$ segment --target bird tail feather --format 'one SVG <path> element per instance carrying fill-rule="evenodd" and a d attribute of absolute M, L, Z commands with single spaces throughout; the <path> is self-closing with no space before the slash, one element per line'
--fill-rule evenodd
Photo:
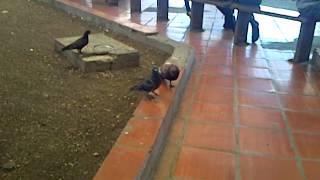
<path fill-rule="evenodd" d="M 130 88 L 130 91 L 135 91 L 139 90 L 139 86 L 137 85 L 133 86 Z"/>
<path fill-rule="evenodd" d="M 68 50 L 69 48 L 69 46 L 66 46 L 62 48 L 62 51 Z"/>

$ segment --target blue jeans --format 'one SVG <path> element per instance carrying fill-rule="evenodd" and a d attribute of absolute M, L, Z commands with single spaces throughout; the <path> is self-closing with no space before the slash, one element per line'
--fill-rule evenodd
<path fill-rule="evenodd" d="M 300 9 L 299 12 L 300 12 L 300 16 L 303 17 L 312 19 L 316 21 L 320 21 L 320 4 L 316 5 L 314 5 L 309 7 L 303 8 L 305 9 Z"/>
<path fill-rule="evenodd" d="M 187 12 L 190 12 L 191 10 L 189 3 L 189 0 L 184 0 L 185 6 Z"/>
<path fill-rule="evenodd" d="M 225 25 L 228 26 L 234 26 L 235 20 L 234 14 L 234 10 L 233 9 L 218 7 L 217 5 L 217 9 L 225 16 Z M 250 17 L 249 23 L 254 27 L 258 26 L 259 23 L 256 21 L 253 14 L 251 14 L 251 19 Z"/>

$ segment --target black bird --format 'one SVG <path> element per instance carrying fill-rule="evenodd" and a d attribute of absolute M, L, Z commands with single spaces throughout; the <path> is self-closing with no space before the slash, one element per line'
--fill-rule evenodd
<path fill-rule="evenodd" d="M 166 63 L 161 67 L 160 72 L 161 70 L 161 74 L 160 74 L 162 79 L 164 79 L 169 80 L 170 84 L 170 87 L 174 87 L 171 82 L 177 80 L 179 76 L 180 71 L 177 65 L 169 63 Z"/>
<path fill-rule="evenodd" d="M 88 30 L 87 30 L 80 39 L 78 39 L 72 43 L 68 45 L 63 48 L 62 47 L 62 51 L 68 50 L 77 49 L 80 54 L 82 54 L 81 50 L 87 45 L 89 41 L 89 37 L 88 37 L 91 32 Z"/>
<path fill-rule="evenodd" d="M 147 93 L 147 95 L 151 92 L 155 95 L 159 96 L 158 95 L 156 92 L 153 92 L 157 89 L 158 89 L 161 84 L 161 79 L 159 71 L 157 67 L 153 67 L 150 79 L 146 80 L 145 81 L 134 86 L 130 88 L 130 91 L 142 91 Z"/>

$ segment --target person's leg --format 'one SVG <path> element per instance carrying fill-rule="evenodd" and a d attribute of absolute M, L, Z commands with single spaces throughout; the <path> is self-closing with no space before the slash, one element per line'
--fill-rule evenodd
<path fill-rule="evenodd" d="M 225 8 L 224 8 L 217 6 L 217 8 L 225 17 L 225 19 L 223 27 L 226 29 L 230 29 L 234 30 L 235 26 L 235 22 L 234 11 L 233 9 Z"/>
<path fill-rule="evenodd" d="M 300 16 L 303 17 L 310 19 L 314 19 L 315 21 L 319 21 L 320 19 L 320 4 L 318 5 L 316 5 L 308 7 L 300 11 Z"/>
<path fill-rule="evenodd" d="M 259 38 L 260 33 L 259 32 L 259 24 L 255 19 L 253 14 L 252 14 L 250 19 L 249 22 L 251 24 L 252 30 L 252 43 L 255 43 Z"/>
<path fill-rule="evenodd" d="M 317 21 L 320 21 L 320 4 L 316 5 L 314 7 L 315 11 L 314 9 L 315 16 L 315 20 Z"/>
<path fill-rule="evenodd" d="M 191 17 L 191 10 L 189 2 L 189 0 L 184 0 L 186 11 L 188 16 Z"/>

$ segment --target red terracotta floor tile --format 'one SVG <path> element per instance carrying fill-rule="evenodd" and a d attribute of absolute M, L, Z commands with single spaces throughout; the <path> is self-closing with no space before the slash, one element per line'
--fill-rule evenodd
<path fill-rule="evenodd" d="M 143 164 L 144 161 L 146 156 L 147 151 L 145 150 L 136 149 L 121 147 L 113 147 L 111 151 L 108 155 L 107 157 L 98 171 L 94 178 L 94 180 L 101 180 L 112 179 L 123 180 L 134 179 L 138 174 L 139 170 Z"/>
<path fill-rule="evenodd" d="M 272 84 L 272 81 L 267 79 L 249 78 L 239 78 L 238 81 L 238 87 L 242 89 L 245 89 L 253 91 L 260 91 L 271 92 L 275 92 L 275 90 Z"/>
<path fill-rule="evenodd" d="M 308 179 L 309 180 L 319 180 L 320 178 L 320 162 L 308 161 L 303 161 L 304 170 L 305 174 Z"/>
<path fill-rule="evenodd" d="M 153 145 L 155 139 L 157 134 L 160 127 L 160 122 L 159 120 L 151 119 L 144 120 L 130 119 L 126 127 L 123 131 L 122 133 L 117 141 L 118 144 L 131 146 L 144 147 L 149 147 Z"/>
<path fill-rule="evenodd" d="M 268 69 L 262 68 L 245 67 L 238 67 L 238 75 L 248 77 L 256 78 L 271 79 L 271 75 Z"/>
<path fill-rule="evenodd" d="M 201 78 L 201 79 L 199 84 L 201 88 L 201 86 L 220 87 L 232 88 L 233 86 L 233 78 L 230 76 L 217 76 L 203 75 Z"/>
<path fill-rule="evenodd" d="M 207 55 L 210 56 L 218 56 L 216 55 L 227 57 L 232 57 L 232 53 L 233 53 L 232 49 L 232 45 L 229 39 L 229 42 L 226 41 L 228 40 L 221 39 L 219 40 L 210 40 L 208 43 Z"/>
<path fill-rule="evenodd" d="M 306 81 L 306 77 L 304 72 L 301 70 L 296 69 L 292 70 L 273 70 L 273 79 L 285 81 L 299 81 L 304 82 Z"/>
<path fill-rule="evenodd" d="M 279 70 L 292 70 L 294 68 L 294 64 L 292 62 L 284 61 L 272 60 L 270 61 L 269 61 L 271 68 Z"/>
<path fill-rule="evenodd" d="M 286 61 L 292 58 L 293 58 L 294 55 L 292 51 L 290 52 L 286 51 L 276 50 L 264 49 L 265 57 L 271 60 Z M 286 42 L 285 38 L 284 37 L 280 37 L 274 38 L 275 36 L 279 36 L 274 34 L 273 35 L 272 40 L 268 40 L 272 42 L 272 41 L 279 42 Z M 274 29 L 273 27 L 272 29 Z"/>
<path fill-rule="evenodd" d="M 221 14 L 216 14 L 219 16 L 214 17 L 217 19 L 214 19 L 214 25 L 212 31 L 211 38 L 211 42 L 210 40 L 208 46 L 215 45 L 219 46 L 220 41 L 221 42 L 225 42 L 224 45 L 225 44 L 229 43 L 230 44 L 229 47 L 232 47 L 233 32 L 229 31 L 223 31 L 222 28 L 223 28 L 222 26 L 224 22 L 223 18 L 221 17 L 223 16 L 222 14 L 220 18 L 219 15 Z M 228 41 L 226 42 L 224 41 Z"/>
<path fill-rule="evenodd" d="M 272 109 L 264 108 L 258 108 L 246 107 L 240 106 L 239 109 L 240 119 L 240 123 L 247 126 L 254 127 L 269 128 L 280 129 L 284 129 L 285 125 L 280 111 Z"/>
<path fill-rule="evenodd" d="M 193 82 L 191 82 L 189 81 L 190 84 L 188 84 L 183 95 L 182 100 L 183 103 L 190 103 L 192 101 L 192 97 L 194 93 L 194 91 Z"/>
<path fill-rule="evenodd" d="M 178 158 L 175 171 L 174 176 L 178 178 L 192 179 L 213 180 L 234 180 L 235 175 L 234 164 L 234 156 L 231 154 L 222 152 L 205 150 L 196 148 L 190 148 L 182 146 L 182 149 Z"/>
<path fill-rule="evenodd" d="M 201 85 L 203 86 L 200 86 L 196 93 L 195 97 L 197 101 L 208 102 L 216 104 L 233 104 L 233 90 L 231 89 L 220 88 L 212 86 L 207 86 Z"/>
<path fill-rule="evenodd" d="M 256 129 L 246 128 L 241 128 L 240 131 L 240 147 L 241 151 L 246 152 L 254 152 L 268 154 L 275 156 L 280 156 L 291 157 L 293 156 L 293 152 L 290 146 L 290 145 L 287 133 L 286 134 L 284 131 L 272 130 Z"/>
<path fill-rule="evenodd" d="M 300 134 L 296 133 L 295 135 L 294 133 L 294 139 L 295 137 L 297 147 L 300 154 L 303 158 L 315 158 L 320 159 L 320 135 L 314 135 Z"/>
<path fill-rule="evenodd" d="M 234 123 L 234 113 L 232 105 L 225 104 L 221 104 L 201 103 L 194 103 L 192 107 L 192 111 L 190 117 L 193 120 L 199 121 L 214 122 L 233 123 Z"/>
<path fill-rule="evenodd" d="M 256 60 L 248 59 L 250 60 L 245 59 L 241 59 L 237 61 L 237 66 L 248 67 L 266 68 L 270 67 L 269 66 L 267 60 L 263 59 L 254 59 Z"/>
<path fill-rule="evenodd" d="M 258 48 L 257 46 L 246 46 L 248 47 L 241 46 L 237 46 L 233 48 L 234 51 L 234 55 L 237 59 L 239 61 L 248 60 L 246 61 L 260 59 L 264 59 L 265 57 L 264 53 L 262 48 Z"/>
<path fill-rule="evenodd" d="M 287 111 L 286 114 L 291 127 L 294 130 L 296 130 L 310 132 L 316 132 L 320 133 L 320 114 L 318 113 L 311 113 L 297 112 Z"/>
<path fill-rule="evenodd" d="M 320 108 L 320 99 L 319 97 L 309 96 L 290 95 L 289 95 L 281 95 L 281 100 L 283 107 L 294 110 L 298 110 L 318 111 Z"/>
<path fill-rule="evenodd" d="M 278 101 L 276 95 L 275 95 L 271 93 L 266 93 L 243 91 L 238 91 L 239 93 L 238 92 L 239 103 L 242 105 L 262 106 L 267 107 L 272 107 L 277 108 L 278 106 Z"/>
<path fill-rule="evenodd" d="M 269 157 L 257 157 L 241 156 L 240 159 L 241 175 L 241 179 L 246 180 L 302 180 L 302 178 L 296 166 L 296 164 L 294 160 L 285 160 L 273 159 Z"/>
<path fill-rule="evenodd" d="M 219 75 L 232 76 L 233 74 L 233 70 L 231 66 L 214 65 L 207 65 L 202 68 L 202 72 L 203 74 L 212 75 Z"/>
<path fill-rule="evenodd" d="M 307 69 L 310 70 L 306 72 L 306 76 L 308 80 L 309 81 L 311 82 L 316 86 L 314 87 L 318 90 L 320 90 L 320 72 L 316 70 L 311 69 Z"/>
<path fill-rule="evenodd" d="M 198 45 L 193 45 L 193 46 L 195 53 L 198 53 L 205 54 L 206 48 L 206 46 L 204 45 L 196 44 Z"/>
<path fill-rule="evenodd" d="M 177 117 L 182 118 L 186 117 L 190 114 L 189 110 L 190 112 L 191 103 L 185 102 L 187 101 L 182 101 L 180 104 L 177 114 Z"/>
<path fill-rule="evenodd" d="M 178 142 L 178 141 L 183 132 L 182 132 L 185 125 L 185 123 L 183 119 L 179 118 L 175 118 L 175 119 L 172 126 L 169 134 L 169 138 L 168 139 L 173 142 Z"/>
<path fill-rule="evenodd" d="M 150 100 L 146 99 L 141 101 L 140 102 L 137 108 L 134 113 L 134 115 L 144 116 L 155 117 L 162 117 L 164 116 L 166 111 L 168 107 L 168 103 L 160 100 L 154 99 L 156 100 Z"/>
<path fill-rule="evenodd" d="M 235 141 L 234 128 L 229 126 L 225 126 L 214 124 L 206 124 L 194 123 L 190 123 L 187 127 L 185 138 L 184 140 L 184 144 L 189 145 L 200 147 L 214 148 L 218 149 L 233 150 L 235 146 Z"/>
<path fill-rule="evenodd" d="M 206 65 L 222 65 L 231 66 L 232 64 L 232 57 L 228 57 L 223 54 L 210 54 L 205 58 L 204 63 Z"/>
<path fill-rule="evenodd" d="M 317 90 L 315 85 L 312 83 L 305 81 L 306 82 L 296 81 L 275 81 L 275 86 L 277 91 L 283 93 L 291 94 L 310 95 L 317 95 L 319 92 L 319 90 Z"/>

